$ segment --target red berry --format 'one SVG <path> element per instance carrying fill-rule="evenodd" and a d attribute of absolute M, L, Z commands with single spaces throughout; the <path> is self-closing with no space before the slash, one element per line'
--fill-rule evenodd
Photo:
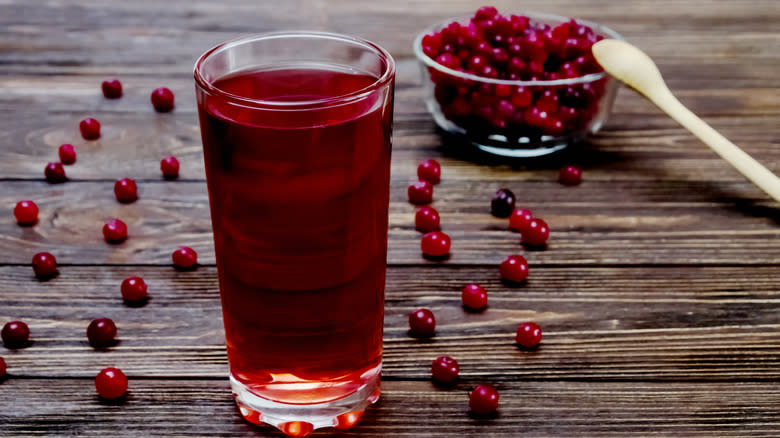
<path fill-rule="evenodd" d="M 436 209 L 429 207 L 420 207 L 415 214 L 415 225 L 417 229 L 425 233 L 437 230 L 440 228 L 440 216 Z"/>
<path fill-rule="evenodd" d="M 530 89 L 523 87 L 518 87 L 511 96 L 511 102 L 515 107 L 519 108 L 523 108 L 528 107 L 532 103 L 533 97 L 533 93 Z"/>
<path fill-rule="evenodd" d="M 522 242 L 532 246 L 539 246 L 545 244 L 549 237 L 549 228 L 543 219 L 533 218 L 528 224 L 525 230 L 522 231 Z"/>
<path fill-rule="evenodd" d="M 511 215 L 515 205 L 515 195 L 510 189 L 499 189 L 491 201 L 491 213 L 497 217 L 507 217 Z"/>
<path fill-rule="evenodd" d="M 459 372 L 459 366 L 456 360 L 448 356 L 440 356 L 433 361 L 431 368 L 432 378 L 439 383 L 448 384 L 453 382 L 457 379 Z"/>
<path fill-rule="evenodd" d="M 128 178 L 124 178 L 116 181 L 114 188 L 114 192 L 116 197 L 119 202 L 126 203 L 134 202 L 137 198 L 137 186 L 134 180 Z"/>
<path fill-rule="evenodd" d="M 176 157 L 172 156 L 162 159 L 161 162 L 160 167 L 164 177 L 167 179 L 176 179 L 179 175 L 179 162 Z"/>
<path fill-rule="evenodd" d="M 34 272 L 37 277 L 50 277 L 58 272 L 56 258 L 51 254 L 47 252 L 41 252 L 36 254 L 35 254 L 32 260 L 32 265 Z"/>
<path fill-rule="evenodd" d="M 84 139 L 91 140 L 96 139 L 100 137 L 101 133 L 100 134 L 101 127 L 100 123 L 96 120 L 92 118 L 88 118 L 81 121 L 79 126 L 81 134 Z"/>
<path fill-rule="evenodd" d="M 469 395 L 469 407 L 471 411 L 479 415 L 486 415 L 494 413 L 497 410 L 499 402 L 499 393 L 492 385 L 486 384 L 481 384 L 474 388 L 474 389 Z"/>
<path fill-rule="evenodd" d="M 197 263 L 197 253 L 192 249 L 188 247 L 181 247 L 172 253 L 172 260 L 175 267 L 182 269 L 188 269 L 194 267 Z"/>
<path fill-rule="evenodd" d="M 134 276 L 133 277 L 129 277 L 123 280 L 121 284 L 121 294 L 124 300 L 128 302 L 139 302 L 148 298 L 148 294 L 147 291 L 148 287 L 143 278 Z"/>
<path fill-rule="evenodd" d="M 19 321 L 12 321 L 5 324 L 0 332 L 0 335 L 6 348 L 12 348 L 12 349 L 25 347 L 29 343 L 30 331 L 26 323 Z"/>
<path fill-rule="evenodd" d="M 461 296 L 463 305 L 470 310 L 480 310 L 486 307 L 488 298 L 486 290 L 481 286 L 477 284 L 467 284 L 462 290 Z"/>
<path fill-rule="evenodd" d="M 74 147 L 72 144 L 62 144 L 59 148 L 59 155 L 60 159 L 63 164 L 72 164 L 76 162 L 76 155 Z"/>
<path fill-rule="evenodd" d="M 154 90 L 151 95 L 151 101 L 154 107 L 157 112 L 167 112 L 171 111 L 174 107 L 174 94 L 170 89 L 163 87 Z"/>
<path fill-rule="evenodd" d="M 0 379 L 2 379 L 5 375 L 7 370 L 7 366 L 5 361 L 1 356 L 0 358 Z"/>
<path fill-rule="evenodd" d="M 498 13 L 497 8 L 490 6 L 483 6 L 478 9 L 474 17 L 474 21 L 482 21 L 494 18 Z"/>
<path fill-rule="evenodd" d="M 523 232 L 527 227 L 531 220 L 533 219 L 531 211 L 523 209 L 515 209 L 510 217 L 509 226 L 512 229 L 519 232 Z"/>
<path fill-rule="evenodd" d="M 417 337 L 430 337 L 434 335 L 436 323 L 434 315 L 429 309 L 422 308 L 409 313 L 409 323 L 411 334 Z"/>
<path fill-rule="evenodd" d="M 109 318 L 99 318 L 92 321 L 87 328 L 87 337 L 90 345 L 96 348 L 100 348 L 108 346 L 114 341 L 117 333 L 117 328 L 114 322 Z"/>
<path fill-rule="evenodd" d="M 17 203 L 14 209 L 14 215 L 16 219 L 19 224 L 33 224 L 37 221 L 38 217 L 39 210 L 37 206 L 34 201 L 28 200 L 24 200 Z"/>
<path fill-rule="evenodd" d="M 537 346 L 540 344 L 542 337 L 542 332 L 540 326 L 533 322 L 525 322 L 520 324 L 517 330 L 516 337 L 516 343 L 525 348 L 532 348 Z"/>
<path fill-rule="evenodd" d="M 440 257 L 449 253 L 451 244 L 450 237 L 445 233 L 437 231 L 433 231 L 424 235 L 421 241 L 421 249 L 424 255 L 432 257 Z"/>
<path fill-rule="evenodd" d="M 58 162 L 49 162 L 45 168 L 45 177 L 48 182 L 53 184 L 56 183 L 61 183 L 67 180 L 64 168 L 62 164 Z"/>
<path fill-rule="evenodd" d="M 430 159 L 422 162 L 418 167 L 417 173 L 420 180 L 426 181 L 433 185 L 437 185 L 440 181 L 441 173 L 441 166 L 436 160 Z"/>
<path fill-rule="evenodd" d="M 432 202 L 433 194 L 433 186 L 427 181 L 419 181 L 409 186 L 408 191 L 408 197 L 410 202 L 414 204 L 427 204 Z"/>
<path fill-rule="evenodd" d="M 128 387 L 128 380 L 124 373 L 119 368 L 105 368 L 98 374 L 95 380 L 95 386 L 98 394 L 105 399 L 116 399 L 123 396 L 126 392 Z"/>
<path fill-rule="evenodd" d="M 128 234 L 127 229 L 127 225 L 122 221 L 118 219 L 110 219 L 104 226 L 102 230 L 105 240 L 110 243 L 118 243 L 123 241 L 127 238 Z"/>
<path fill-rule="evenodd" d="M 564 184 L 569 185 L 577 185 L 581 183 L 582 175 L 582 171 L 578 166 L 569 165 L 561 168 L 559 172 L 559 181 Z"/>
<path fill-rule="evenodd" d="M 500 274 L 501 278 L 518 283 L 526 279 L 528 275 L 528 265 L 527 261 L 523 256 L 517 255 L 511 255 L 500 264 Z"/>
<path fill-rule="evenodd" d="M 122 97 L 122 85 L 120 81 L 116 79 L 103 81 L 101 85 L 102 91 L 105 97 L 111 99 L 116 99 Z"/>

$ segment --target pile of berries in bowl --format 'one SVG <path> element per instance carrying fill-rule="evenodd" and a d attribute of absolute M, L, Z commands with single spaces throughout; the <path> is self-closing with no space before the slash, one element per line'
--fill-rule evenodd
<path fill-rule="evenodd" d="M 481 7 L 472 18 L 444 22 L 424 30 L 415 40 L 414 50 L 422 68 L 426 104 L 438 125 L 446 132 L 465 137 L 471 144 L 488 153 L 509 157 L 535 157 L 556 152 L 598 131 L 608 117 L 617 89 L 617 82 L 604 72 L 592 55 L 591 45 L 604 38 L 622 39 L 616 32 L 596 24 L 547 14 L 501 15 L 494 7 Z"/>

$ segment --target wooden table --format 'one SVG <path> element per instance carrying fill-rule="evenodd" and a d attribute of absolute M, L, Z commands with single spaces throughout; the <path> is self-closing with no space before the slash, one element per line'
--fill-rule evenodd
<path fill-rule="evenodd" d="M 616 436 L 629 434 L 679 436 L 778 436 L 780 429 L 780 209 L 770 199 L 654 107 L 622 89 L 608 125 L 571 159 L 584 165 L 584 184 L 569 188 L 556 183 L 557 164 L 527 169 L 467 161 L 448 151 L 422 103 L 420 81 L 410 46 L 415 33 L 429 23 L 475 10 L 480 2 L 463 0 L 367 2 L 360 0 L 256 2 L 199 0 L 99 2 L 85 0 L 41 2 L 12 0 L 0 3 L 0 323 L 21 318 L 30 324 L 34 344 L 23 350 L 0 349 L 11 375 L 0 383 L 0 436 L 279 436 L 269 428 L 254 428 L 240 419 L 230 394 L 205 182 L 191 73 L 195 58 L 216 43 L 243 33 L 299 28 L 334 30 L 364 36 L 388 48 L 398 61 L 386 316 L 383 398 L 347 436 Z M 611 26 L 654 56 L 679 99 L 776 173 L 780 173 L 780 38 L 777 0 L 730 1 L 644 0 L 631 2 L 538 0 L 522 2 L 524 7 L 599 21 Z M 441 161 L 445 173 L 434 202 L 453 241 L 452 257 L 442 264 L 423 261 L 405 192 L 420 160 L 432 157 Z M 553 233 L 546 251 L 526 251 L 502 221 L 487 214 L 490 196 L 501 186 L 516 191 L 520 203 L 548 221 Z M 105 366 L 119 366 L 130 376 L 130 396 L 120 405 L 99 402 L 92 379 Z M 494 383 L 501 392 L 500 414 L 494 419 L 474 419 L 467 414 L 467 392 L 480 381 Z M 85 340 L 88 321 L 104 315 L 118 321 L 121 343 L 107 352 L 93 351 Z M 49 186 L 42 178 L 45 163 L 55 160 L 59 143 L 74 143 L 79 155 L 66 184 Z M 530 279 L 524 287 L 510 288 L 498 281 L 497 264 L 510 253 L 524 254 L 530 261 Z M 460 360 L 462 379 L 453 390 L 437 389 L 429 380 L 431 360 L 446 353 Z M 407 337 L 407 312 L 419 307 L 431 307 L 438 319 L 437 337 L 426 342 Z M 153 299 L 142 309 L 124 306 L 118 284 L 128 275 L 140 275 L 148 281 Z M 460 287 L 475 280 L 489 289 L 490 307 L 482 314 L 467 314 L 460 308 Z M 520 351 L 512 344 L 517 323 L 533 319 L 544 327 L 544 343 L 536 352 Z M 36 281 L 29 264 L 32 254 L 45 250 L 57 255 L 62 273 L 51 281 Z M 39 225 L 23 228 L 13 222 L 12 207 L 19 199 L 35 199 L 41 210 Z M 190 273 L 171 269 L 170 251 L 185 244 L 198 250 L 202 267 Z M 115 247 L 103 243 L 100 228 L 109 216 L 127 221 L 131 238 Z M 131 176 L 139 182 L 140 200 L 127 206 L 116 203 L 112 191 L 114 179 Z M 176 92 L 176 110 L 169 114 L 155 114 L 148 96 L 159 85 Z M 103 122 L 103 138 L 90 143 L 79 138 L 76 124 L 87 115 Z M 126 95 L 116 102 L 103 99 L 99 82 L 114 74 L 123 80 Z M 183 162 L 180 180 L 162 181 L 158 161 L 171 153 Z M 496 1 L 504 11 L 516 2 Z"/>

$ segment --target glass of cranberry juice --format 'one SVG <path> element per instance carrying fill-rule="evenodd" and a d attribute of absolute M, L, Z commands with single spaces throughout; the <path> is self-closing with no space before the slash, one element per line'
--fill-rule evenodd
<path fill-rule="evenodd" d="M 205 53 L 197 62 L 194 72 L 232 388 L 240 412 L 249 422 L 270 424 L 294 436 L 322 427 L 352 427 L 367 406 L 379 398 L 387 240 L 394 62 L 383 48 L 362 39 L 328 33 L 288 32 L 246 37 L 222 44 Z"/>

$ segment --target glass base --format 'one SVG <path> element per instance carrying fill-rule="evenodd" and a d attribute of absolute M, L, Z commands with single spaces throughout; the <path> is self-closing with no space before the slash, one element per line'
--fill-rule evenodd
<path fill-rule="evenodd" d="M 256 425 L 267 424 L 277 428 L 289 436 L 307 436 L 316 429 L 331 427 L 339 429 L 348 429 L 355 425 L 369 405 L 376 403 L 380 396 L 380 373 L 378 372 L 368 381 L 355 392 L 350 395 L 334 401 L 316 404 L 289 404 L 272 401 L 258 396 L 250 391 L 247 387 L 232 376 L 230 378 L 232 392 L 241 414 L 245 420 Z"/>

